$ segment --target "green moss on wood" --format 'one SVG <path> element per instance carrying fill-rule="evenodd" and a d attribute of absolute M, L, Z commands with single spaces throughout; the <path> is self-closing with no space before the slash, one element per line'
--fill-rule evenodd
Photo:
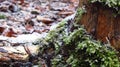
<path fill-rule="evenodd" d="M 50 56 L 48 57 L 51 58 L 51 66 L 54 67 L 120 67 L 120 63 L 119 59 L 117 55 L 117 52 L 109 46 L 105 46 L 105 44 L 103 44 L 98 41 L 94 40 L 91 36 L 87 34 L 86 30 L 82 26 L 73 24 L 73 21 L 68 21 L 70 22 L 62 22 L 53 30 L 49 32 L 47 37 L 43 39 L 39 42 L 41 46 L 40 53 L 41 56 L 42 54 L 42 57 L 46 58 L 46 56 Z M 77 13 L 80 15 L 82 15 L 83 12 L 82 11 L 78 11 L 82 14 Z M 51 51 L 49 50 L 54 49 Z"/>
<path fill-rule="evenodd" d="M 112 8 L 117 9 L 115 10 L 119 11 L 120 5 L 120 0 L 90 0 L 91 3 L 98 2 L 99 2 Z"/>

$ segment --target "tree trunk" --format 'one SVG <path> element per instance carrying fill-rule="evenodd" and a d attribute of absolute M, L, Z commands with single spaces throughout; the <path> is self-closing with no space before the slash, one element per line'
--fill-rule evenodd
<path fill-rule="evenodd" d="M 93 3 L 92 4 L 87 1 L 89 0 L 80 0 L 79 3 L 79 7 L 81 7 L 85 5 L 86 11 L 88 11 L 84 14 L 83 15 L 80 21 L 79 22 L 79 23 L 84 25 L 87 30 L 87 32 L 91 34 L 97 39 L 105 43 L 108 43 L 106 42 L 110 41 L 111 45 L 117 49 L 118 51 L 120 48 L 120 15 L 117 15 L 115 18 L 114 14 L 116 11 L 115 9 L 111 8 L 110 8 L 107 6 L 101 4 L 97 2 Z"/>

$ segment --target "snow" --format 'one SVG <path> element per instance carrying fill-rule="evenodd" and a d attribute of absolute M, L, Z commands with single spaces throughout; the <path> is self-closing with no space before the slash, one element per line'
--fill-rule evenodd
<path fill-rule="evenodd" d="M 23 34 L 19 35 L 16 37 L 10 37 L 0 36 L 0 40 L 4 40 L 8 41 L 12 43 L 31 43 L 37 41 L 37 40 L 42 38 L 46 36 L 48 34 L 46 33 L 41 34 L 37 33 L 33 33 L 31 34 Z"/>

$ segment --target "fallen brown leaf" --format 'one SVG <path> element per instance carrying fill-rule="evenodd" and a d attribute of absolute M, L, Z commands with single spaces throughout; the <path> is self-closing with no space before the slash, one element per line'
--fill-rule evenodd
<path fill-rule="evenodd" d="M 53 20 L 49 18 L 46 18 L 41 16 L 37 16 L 37 20 L 42 22 L 46 24 L 49 24 L 53 22 Z"/>
<path fill-rule="evenodd" d="M 74 13 L 75 12 L 69 11 L 64 11 L 57 13 L 60 15 L 70 15 Z"/>
<path fill-rule="evenodd" d="M 12 28 L 8 28 L 8 30 L 4 31 L 3 34 L 4 36 L 11 37 L 15 37 L 16 33 L 14 32 Z"/>

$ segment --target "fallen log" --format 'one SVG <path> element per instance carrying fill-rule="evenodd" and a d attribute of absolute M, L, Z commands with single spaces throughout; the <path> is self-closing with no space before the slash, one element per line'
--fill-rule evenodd
<path fill-rule="evenodd" d="M 25 46 L 8 46 L 0 47 L 0 62 L 4 61 L 5 62 L 9 62 L 14 60 L 15 61 L 29 61 L 30 55 L 35 55 L 33 56 L 38 55 L 39 50 L 39 46 L 37 45 L 30 45 L 28 46 L 23 47 Z M 27 49 L 28 49 L 30 53 L 28 53 L 25 47 L 27 47 Z"/>

